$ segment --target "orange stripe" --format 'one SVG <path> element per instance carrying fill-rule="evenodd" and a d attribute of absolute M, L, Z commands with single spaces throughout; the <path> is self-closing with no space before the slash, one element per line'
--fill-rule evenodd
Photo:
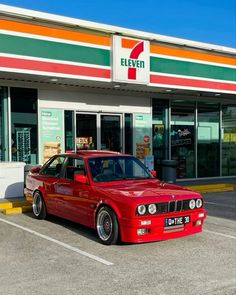
<path fill-rule="evenodd" d="M 45 36 L 50 37 L 63 39 L 76 41 L 95 44 L 101 45 L 110 46 L 111 42 L 110 41 L 110 37 L 84 33 L 80 32 L 70 31 L 72 30 L 60 29 L 56 28 L 30 24 L 26 23 L 13 21 L 2 19 L 0 19 L 0 29 L 1 29 L 20 32 Z"/>
<path fill-rule="evenodd" d="M 121 42 L 122 48 L 132 48 L 141 41 L 139 40 L 135 40 L 122 38 Z"/>
<path fill-rule="evenodd" d="M 186 50 L 174 48 L 163 46 L 155 45 L 151 44 L 150 47 L 150 52 L 153 53 L 179 57 L 186 58 L 201 60 L 210 62 L 223 63 L 223 64 L 236 65 L 236 58 L 232 58 L 223 56 L 222 55 L 210 54 L 201 52 L 197 52 L 189 50 L 186 49 Z"/>

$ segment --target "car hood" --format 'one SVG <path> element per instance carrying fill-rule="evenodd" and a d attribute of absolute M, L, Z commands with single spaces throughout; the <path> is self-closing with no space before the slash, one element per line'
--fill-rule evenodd
<path fill-rule="evenodd" d="M 105 194 L 109 194 L 111 196 L 122 196 L 132 198 L 143 198 L 141 197 L 150 198 L 158 198 L 158 201 L 167 201 L 174 198 L 177 199 L 184 199 L 196 197 L 200 197 L 200 194 L 192 191 L 186 188 L 176 185 L 161 182 L 158 180 L 149 179 L 145 180 L 132 180 L 116 183 L 108 183 L 99 187 L 99 190 Z"/>

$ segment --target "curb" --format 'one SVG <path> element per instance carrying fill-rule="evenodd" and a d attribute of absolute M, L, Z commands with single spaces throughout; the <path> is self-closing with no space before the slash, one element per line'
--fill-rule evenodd
<path fill-rule="evenodd" d="M 9 199 L 7 200 L 2 199 L 4 200 L 0 200 L 0 212 L 4 214 L 5 215 L 11 215 L 24 213 L 33 211 L 32 210 L 32 206 L 25 200 L 16 200 L 10 201 Z"/>
<path fill-rule="evenodd" d="M 208 184 L 202 185 L 204 184 L 198 185 L 189 185 L 185 186 L 185 187 L 194 191 L 201 192 L 199 193 L 216 192 L 223 192 L 232 191 L 236 189 L 236 184 L 228 183 L 222 183 L 220 184 Z"/>

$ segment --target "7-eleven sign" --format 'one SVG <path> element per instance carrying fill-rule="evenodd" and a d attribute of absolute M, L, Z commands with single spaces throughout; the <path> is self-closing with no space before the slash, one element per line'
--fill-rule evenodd
<path fill-rule="evenodd" d="M 113 38 L 113 80 L 117 82 L 126 82 L 140 84 L 148 84 L 150 75 L 149 70 L 150 72 L 150 65 L 149 58 L 150 60 L 149 51 L 149 42 L 147 41 L 119 36 L 114 35 Z"/>

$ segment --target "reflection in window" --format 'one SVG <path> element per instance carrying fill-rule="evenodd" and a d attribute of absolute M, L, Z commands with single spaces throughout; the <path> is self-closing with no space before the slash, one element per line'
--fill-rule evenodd
<path fill-rule="evenodd" d="M 178 101 L 173 101 L 171 104 L 171 158 L 177 161 L 177 178 L 190 178 L 195 177 L 195 130 L 194 126 L 195 118 L 194 114 L 195 106 L 194 102 Z"/>
<path fill-rule="evenodd" d="M 74 130 L 74 111 L 65 111 L 64 117 L 65 131 L 65 148 L 66 152 L 69 152 L 75 149 L 75 145 Z"/>
<path fill-rule="evenodd" d="M 37 120 L 37 89 L 20 88 L 10 87 L 11 107 L 11 114 L 12 146 L 12 161 L 22 161 L 29 164 L 36 164 L 38 160 L 38 143 Z"/>
<path fill-rule="evenodd" d="M 160 167 L 161 160 L 168 159 L 168 113 L 169 103 L 167 100 L 153 99 L 152 114 L 153 119 L 152 132 L 153 146 L 154 164 L 154 168 L 157 172 L 158 179 L 159 178 L 161 178 L 161 165 Z"/>
<path fill-rule="evenodd" d="M 229 176 L 236 175 L 236 106 L 226 105 L 222 107 L 222 175 L 225 176 Z"/>
<path fill-rule="evenodd" d="M 220 113 L 219 104 L 202 103 L 202 102 L 198 104 L 198 177 L 211 177 L 220 175 L 220 133 L 219 131 Z"/>
<path fill-rule="evenodd" d="M 76 114 L 76 146 L 77 150 L 92 150 L 97 149 L 97 115 L 93 114 Z"/>

